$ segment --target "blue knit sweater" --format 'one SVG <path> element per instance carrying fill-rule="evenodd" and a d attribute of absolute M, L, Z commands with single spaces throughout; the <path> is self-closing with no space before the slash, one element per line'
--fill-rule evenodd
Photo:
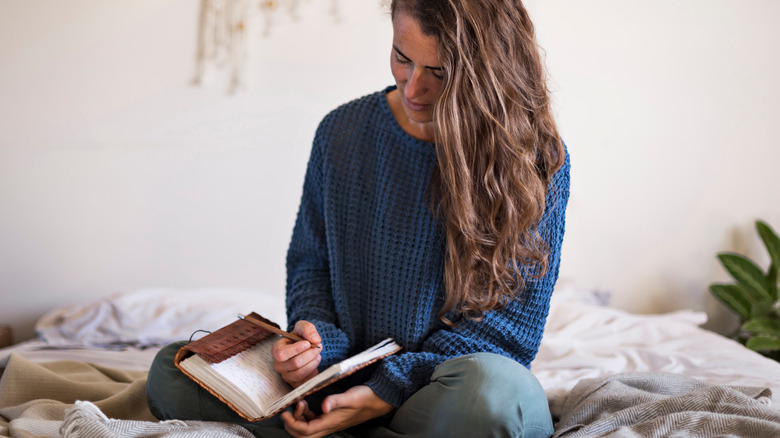
<path fill-rule="evenodd" d="M 321 370 L 390 336 L 405 348 L 401 353 L 382 360 L 365 383 L 382 399 L 397 407 L 429 381 L 435 367 L 447 359 L 476 352 L 491 352 L 507 356 L 528 367 L 537 353 L 549 308 L 549 301 L 558 273 L 566 207 L 569 191 L 569 160 L 555 176 L 539 231 L 551 250 L 547 274 L 541 278 L 525 277 L 526 288 L 521 297 L 500 310 L 488 313 L 481 322 L 459 320 L 456 330 L 446 326 L 437 315 L 442 304 L 444 232 L 427 207 L 429 181 L 436 164 L 433 144 L 412 138 L 398 125 L 386 100 L 386 93 L 395 87 L 390 87 L 341 106 L 326 116 L 316 132 L 305 179 L 300 207 L 287 257 L 287 314 L 291 329 L 297 320 L 307 320 L 315 324 L 323 340 Z"/>

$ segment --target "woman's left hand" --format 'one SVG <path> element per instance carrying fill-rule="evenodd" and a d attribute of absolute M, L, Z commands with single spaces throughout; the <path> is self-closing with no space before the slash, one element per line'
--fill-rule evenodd
<path fill-rule="evenodd" d="M 325 398 L 322 403 L 322 414 L 316 417 L 304 400 L 298 402 L 293 412 L 285 411 L 281 415 L 284 422 L 286 431 L 296 438 L 315 438 L 340 431 L 372 419 L 389 413 L 393 410 L 393 406 L 385 402 L 376 395 L 370 387 L 364 385 L 360 385 L 351 388 L 344 393 L 331 395 Z"/>

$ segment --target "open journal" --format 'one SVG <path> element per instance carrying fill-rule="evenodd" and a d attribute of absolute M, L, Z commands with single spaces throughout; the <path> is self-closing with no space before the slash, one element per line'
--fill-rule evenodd
<path fill-rule="evenodd" d="M 244 319 L 240 319 L 200 339 L 189 343 L 178 351 L 174 361 L 180 370 L 229 406 L 240 415 L 250 421 L 258 421 L 276 414 L 297 401 L 381 359 L 399 351 L 401 347 L 391 339 L 387 339 L 360 353 L 331 366 L 303 384 L 294 389 L 286 383 L 273 368 L 272 345 L 281 337 Z M 249 317 L 277 326 L 253 312 Z"/>

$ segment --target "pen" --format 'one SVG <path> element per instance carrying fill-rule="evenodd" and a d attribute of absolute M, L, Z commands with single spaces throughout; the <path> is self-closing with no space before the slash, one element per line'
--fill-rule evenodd
<path fill-rule="evenodd" d="M 296 342 L 305 340 L 299 336 L 295 334 L 284 331 L 272 325 L 246 315 L 238 314 L 237 316 L 238 318 L 252 323 L 262 327 L 274 333 Z"/>

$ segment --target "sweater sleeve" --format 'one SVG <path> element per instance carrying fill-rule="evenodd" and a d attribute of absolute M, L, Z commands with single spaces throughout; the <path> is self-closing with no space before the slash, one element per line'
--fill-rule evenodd
<path fill-rule="evenodd" d="M 314 141 L 307 168 L 300 205 L 286 261 L 287 271 L 286 305 L 289 330 L 292 330 L 297 321 L 304 320 L 314 323 L 323 341 L 322 361 L 319 368 L 323 369 L 346 358 L 349 348 L 349 343 L 346 335 L 339 327 L 332 294 L 327 239 L 324 215 L 323 187 L 325 183 L 323 169 L 325 143 L 323 139 L 322 127 L 320 127 Z"/>
<path fill-rule="evenodd" d="M 569 159 L 567 154 L 565 164 L 556 174 L 546 201 L 547 208 L 538 227 L 539 234 L 549 247 L 548 269 L 543 277 L 534 276 L 535 271 L 528 269 L 524 270 L 525 289 L 518 299 L 511 301 L 502 309 L 490 312 L 479 322 L 463 318 L 456 322 L 456 328 L 445 327 L 432 333 L 424 342 L 419 351 L 404 353 L 384 359 L 366 384 L 383 400 L 397 407 L 428 382 L 436 366 L 451 358 L 479 352 L 491 352 L 511 358 L 528 367 L 538 351 L 549 309 L 550 298 L 558 276 L 565 221 L 565 211 L 569 194 Z"/>

